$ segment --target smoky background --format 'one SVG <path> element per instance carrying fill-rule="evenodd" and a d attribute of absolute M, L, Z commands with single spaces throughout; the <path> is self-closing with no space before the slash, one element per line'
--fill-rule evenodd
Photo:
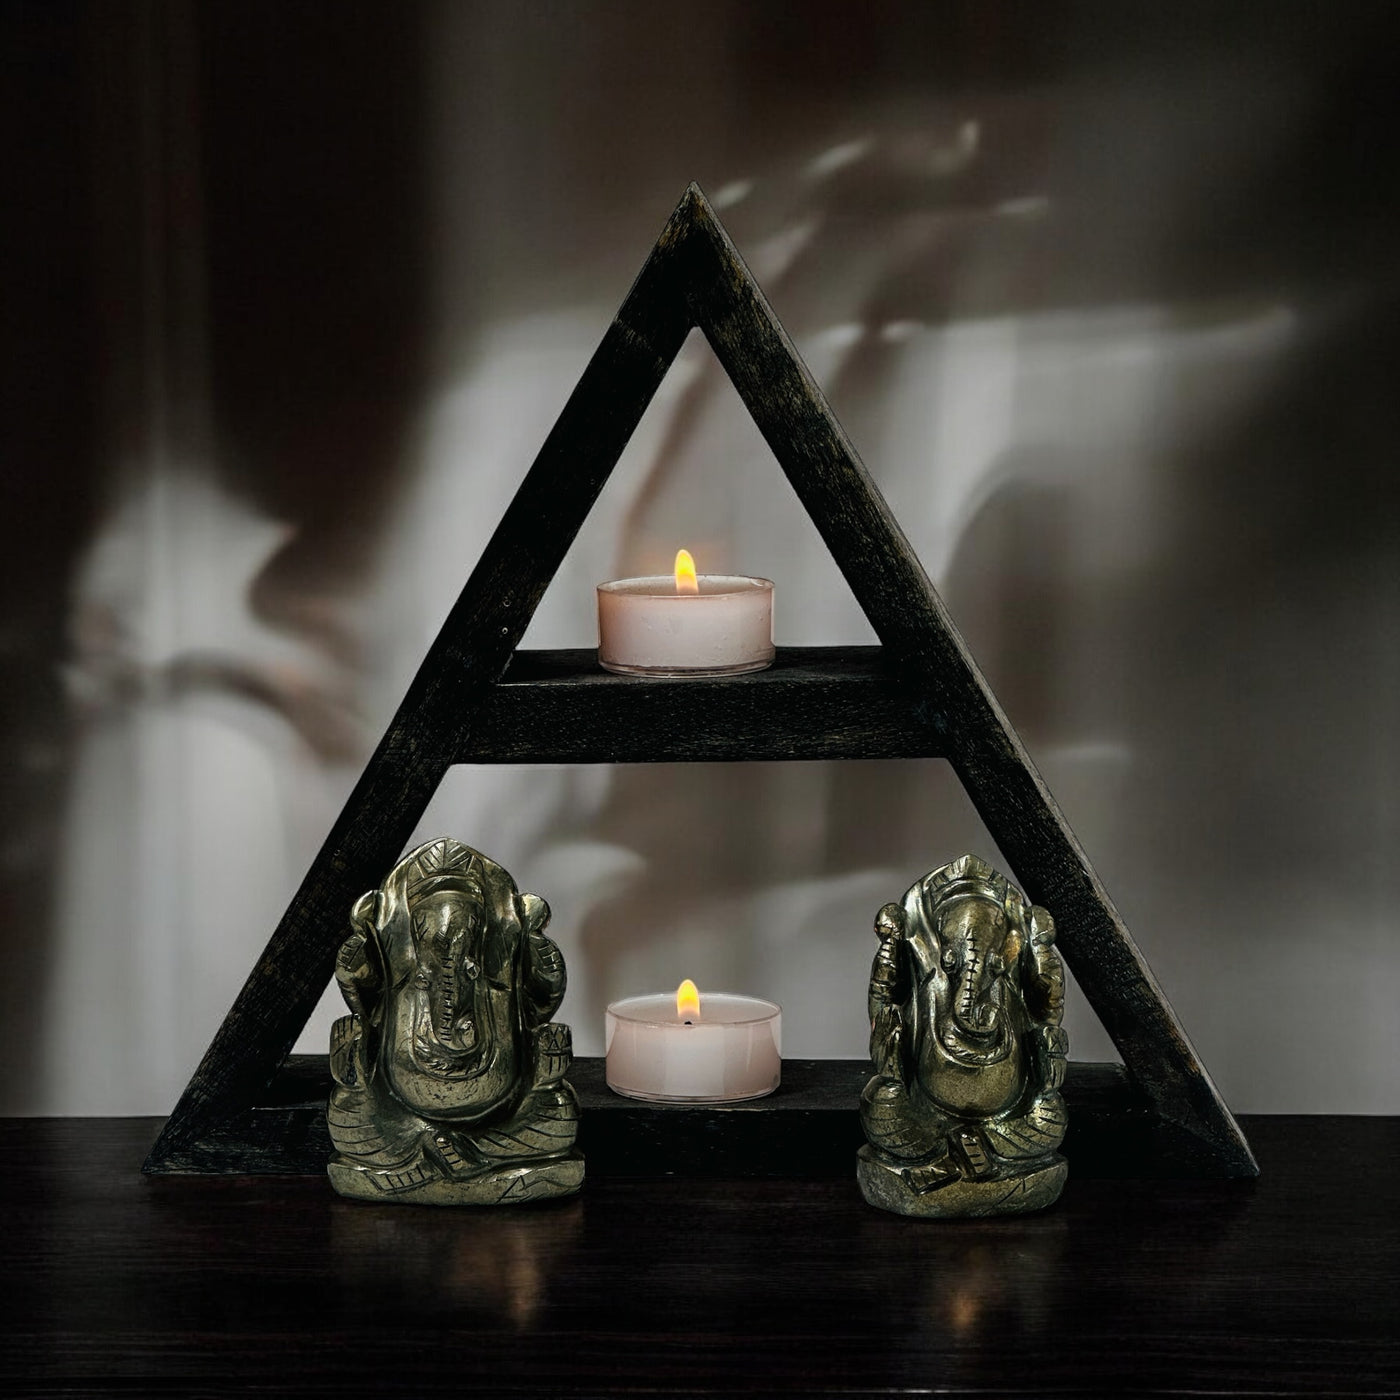
<path fill-rule="evenodd" d="M 1400 230 L 1397 20 L 1379 5 L 839 4 L 322 4 L 131 2 L 4 6 L 6 213 L 3 696 L 0 1036 L 7 1113 L 168 1112 L 307 867 L 462 583 L 686 182 L 702 183 L 865 459 L 1232 1107 L 1273 1112 L 1400 1112 L 1397 890 L 1397 353 L 1400 349 Z M 419 827 L 476 844 L 550 902 L 572 982 L 563 1010 L 580 1054 L 599 1053 L 607 1000 L 693 979 L 781 1000 L 788 1055 L 862 1057 L 873 911 L 965 849 L 999 859 L 947 767 L 931 762 L 454 770 Z M 591 646 L 596 581 L 664 569 L 681 543 L 708 569 L 774 577 L 780 645 L 873 641 L 866 622 L 702 339 L 691 338 L 531 624 L 527 646 Z M 1072 994 L 1068 1023 L 1077 1059 L 1113 1054 L 1092 1013 Z M 300 1045 L 324 1049 L 331 994 Z"/>

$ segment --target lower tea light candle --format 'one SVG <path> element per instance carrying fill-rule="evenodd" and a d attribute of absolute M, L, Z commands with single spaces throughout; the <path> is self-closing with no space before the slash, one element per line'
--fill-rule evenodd
<path fill-rule="evenodd" d="M 615 1092 L 633 1098 L 659 1102 L 684 1103 L 739 1102 L 768 1095 L 779 1086 L 781 1074 L 781 1011 L 777 1003 L 728 993 L 700 993 L 687 978 L 674 996 L 664 993 L 628 998 L 608 1005 L 606 1016 L 606 1082 Z"/>

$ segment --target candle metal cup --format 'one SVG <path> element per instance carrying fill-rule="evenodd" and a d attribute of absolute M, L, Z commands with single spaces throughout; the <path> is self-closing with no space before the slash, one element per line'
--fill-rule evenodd
<path fill-rule="evenodd" d="M 599 663 L 605 669 L 619 674 L 665 678 L 732 675 L 764 669 L 773 662 L 772 611 L 774 584 L 764 578 L 706 574 L 697 577 L 698 592 L 678 592 L 674 576 L 665 575 L 616 580 L 598 585 Z"/>
<path fill-rule="evenodd" d="M 757 998 L 721 993 L 705 993 L 698 1014 L 684 1018 L 678 1013 L 674 994 L 657 994 L 628 998 L 608 1005 L 606 1017 L 606 1082 L 613 1091 L 628 1097 L 662 1103 L 727 1103 L 760 1098 L 778 1089 L 781 1076 L 781 1010 L 777 1004 Z"/>

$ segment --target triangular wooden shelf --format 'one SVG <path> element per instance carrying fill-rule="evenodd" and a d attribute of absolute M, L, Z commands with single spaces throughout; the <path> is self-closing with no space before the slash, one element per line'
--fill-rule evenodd
<path fill-rule="evenodd" d="M 534 761 L 564 762 L 942 756 L 950 762 L 1027 896 L 1054 912 L 1064 957 L 1124 1059 L 1134 1103 L 1182 1142 L 1197 1170 L 1230 1177 L 1257 1174 L 1248 1145 L 871 478 L 698 186 L 689 186 L 495 532 L 335 825 L 151 1152 L 148 1171 L 203 1170 L 200 1144 L 238 1139 L 229 1128 L 255 1107 L 290 1103 L 287 1077 L 268 1091 L 329 980 L 353 900 L 395 863 L 448 768 L 455 763 Z M 782 649 L 772 670 L 724 680 L 640 681 L 600 673 L 591 652 L 515 652 L 536 607 L 692 326 L 702 329 L 872 624 L 882 647 Z M 224 1154 L 215 1170 L 258 1170 L 265 1158 L 250 1148 L 244 1160 Z"/>

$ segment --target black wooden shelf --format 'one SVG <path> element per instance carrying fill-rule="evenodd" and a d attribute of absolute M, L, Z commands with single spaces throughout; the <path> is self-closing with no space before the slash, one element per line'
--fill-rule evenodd
<path fill-rule="evenodd" d="M 602 1058 L 578 1059 L 569 1073 L 582 1107 L 579 1142 L 590 1179 L 632 1176 L 814 1180 L 850 1178 L 863 1136 L 858 1113 L 859 1095 L 872 1070 L 865 1060 L 786 1060 L 779 1090 L 769 1097 L 733 1105 L 671 1105 L 644 1103 L 619 1096 L 607 1088 Z M 1196 1137 L 1162 1121 L 1121 1064 L 1073 1062 L 1063 1086 L 1072 1124 L 1063 1149 L 1077 1178 L 1195 1177 L 1215 1174 L 1213 1159 Z M 178 1157 L 151 1169 L 158 1173 L 323 1175 L 331 1150 L 324 1109 L 331 1082 L 326 1055 L 292 1055 L 254 1108 L 238 1115 Z"/>
<path fill-rule="evenodd" d="M 1061 951 L 1124 1060 L 1128 1079 L 1161 1125 L 1159 1146 L 1175 1134 L 1222 1176 L 1250 1176 L 1258 1171 L 1248 1145 L 883 498 L 699 188 L 691 185 L 667 224 L 425 657 L 402 703 L 151 1152 L 148 1171 L 287 1170 L 276 1163 L 327 1152 L 324 1121 L 298 1104 L 269 1108 L 282 1064 L 331 977 L 350 907 L 398 858 L 452 764 L 945 758 L 1029 900 L 1054 911 Z M 516 651 L 541 598 L 685 339 L 694 327 L 702 329 L 883 646 L 781 649 L 771 669 L 739 677 L 658 681 L 608 675 L 590 651 Z M 609 1148 L 579 1138 L 596 1175 Z M 583 1115 L 620 1123 L 617 1107 L 599 1103 Z M 679 1121 L 646 1109 L 652 1123 Z"/>
<path fill-rule="evenodd" d="M 850 1176 L 863 1138 L 857 1105 L 872 1068 L 868 1060 L 786 1060 L 781 1085 L 769 1098 L 742 1103 L 671 1105 L 624 1099 L 606 1086 L 601 1057 L 576 1060 L 569 1077 L 583 1109 L 578 1140 L 592 1176 L 776 1177 L 794 1180 L 824 1180 Z M 1070 1108 L 1071 1131 L 1064 1148 L 1075 1174 L 1092 1177 L 1211 1175 L 1211 1162 L 1197 1138 L 1162 1123 L 1122 1065 L 1074 1063 L 1065 1079 L 1064 1094 Z M 323 1054 L 290 1056 L 256 1106 L 230 1120 L 189 1156 L 158 1165 L 157 1174 L 195 1172 L 233 1175 L 322 1176 L 331 1152 L 325 1111 L 331 1072 Z"/>
<path fill-rule="evenodd" d="M 737 676 L 664 680 L 613 675 L 599 668 L 594 649 L 517 651 L 457 754 L 458 763 L 603 763 L 945 757 L 946 718 L 917 687 L 905 684 L 877 646 L 809 648 L 779 648 L 772 668 Z"/>

